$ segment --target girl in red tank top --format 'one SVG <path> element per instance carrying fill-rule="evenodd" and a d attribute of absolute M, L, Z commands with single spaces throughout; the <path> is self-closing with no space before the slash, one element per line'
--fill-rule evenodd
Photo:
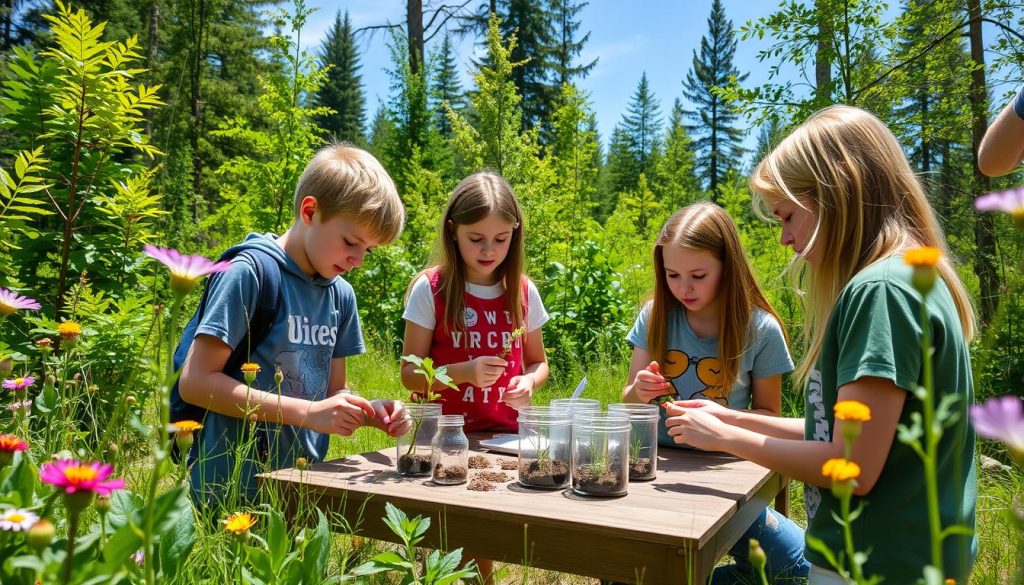
<path fill-rule="evenodd" d="M 416 276 L 410 286 L 403 316 L 406 320 L 403 354 L 430 357 L 435 366 L 446 365 L 458 391 L 436 383 L 434 391 L 441 395 L 442 413 L 464 415 L 466 431 L 488 430 L 517 431 L 517 408 L 529 404 L 533 391 L 547 380 L 548 370 L 540 327 L 548 317 L 531 282 L 523 273 L 523 223 L 521 209 L 508 183 L 498 175 L 485 172 L 468 176 L 453 191 L 442 219 L 437 256 L 432 266 Z M 414 395 L 425 392 L 422 377 L 414 372 L 412 363 L 402 365 L 402 382 Z M 526 332 L 516 336 L 516 329 Z"/>

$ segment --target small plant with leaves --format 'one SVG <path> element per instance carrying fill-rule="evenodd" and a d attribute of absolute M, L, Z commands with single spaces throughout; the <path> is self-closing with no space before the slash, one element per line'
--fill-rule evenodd
<path fill-rule="evenodd" d="M 351 575 L 357 579 L 371 575 L 388 572 L 394 572 L 402 575 L 401 583 L 406 584 L 433 585 L 444 585 L 463 580 L 471 581 L 479 577 L 473 560 L 460 567 L 462 559 L 462 548 L 446 553 L 434 549 L 422 560 L 416 546 L 423 540 L 430 526 L 430 519 L 419 516 L 412 518 L 390 503 L 386 503 L 386 517 L 382 520 L 400 539 L 403 546 L 395 550 L 388 550 L 375 556 L 367 562 L 355 568 Z"/>
<path fill-rule="evenodd" d="M 505 359 L 509 356 L 514 342 L 526 332 L 525 325 L 521 325 L 513 330 L 503 345 L 502 351 L 500 352 L 498 357 Z"/>
<path fill-rule="evenodd" d="M 436 425 L 437 418 L 440 414 L 440 405 L 429 404 L 439 399 L 440 395 L 434 391 L 435 382 L 456 390 L 459 388 L 447 373 L 447 368 L 443 366 L 435 368 L 430 357 L 402 356 L 402 360 L 415 366 L 414 372 L 423 376 L 426 385 L 422 392 L 415 392 L 412 397 L 413 404 L 406 409 L 413 422 L 411 432 L 399 437 L 397 469 L 401 475 L 418 476 L 429 474 L 431 466 L 431 456 L 430 452 L 418 453 L 420 449 L 427 451 Z"/>

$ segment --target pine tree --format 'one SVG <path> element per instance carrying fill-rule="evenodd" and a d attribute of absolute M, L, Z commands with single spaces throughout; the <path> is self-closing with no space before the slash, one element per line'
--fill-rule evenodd
<path fill-rule="evenodd" d="M 740 74 L 732 63 L 736 48 L 732 22 L 726 19 L 724 9 L 720 0 L 714 0 L 708 21 L 709 35 L 702 37 L 700 55 L 694 51 L 692 66 L 684 83 L 684 95 L 696 109 L 686 112 L 686 117 L 696 123 L 687 127 L 692 136 L 696 137 L 694 144 L 695 150 L 701 155 L 698 165 L 702 178 L 706 181 L 713 200 L 718 200 L 718 186 L 730 169 L 735 169 L 739 163 L 743 152 L 741 144 L 745 131 L 734 126 L 739 114 L 715 92 L 715 88 L 725 87 L 733 76 L 739 83 L 746 79 L 747 74 Z"/>
<path fill-rule="evenodd" d="M 613 132 L 610 145 L 609 164 L 613 169 L 612 187 L 616 191 L 635 191 L 641 174 L 652 175 L 660 153 L 661 119 L 660 107 L 650 88 L 644 71 L 633 96 L 627 111 Z"/>
<path fill-rule="evenodd" d="M 455 112 L 460 112 L 464 107 L 464 94 L 459 81 L 458 66 L 453 48 L 449 36 L 445 35 L 438 51 L 433 59 L 433 73 L 430 85 L 430 97 L 431 107 L 434 113 L 434 123 L 440 135 L 447 140 L 452 134 L 452 126 L 445 109 L 445 103 Z"/>
<path fill-rule="evenodd" d="M 580 25 L 577 15 L 589 2 L 577 2 L 573 0 L 551 0 L 551 12 L 555 20 L 554 42 L 551 59 L 553 68 L 553 77 L 560 87 L 572 82 L 576 77 L 585 78 L 598 62 L 597 58 L 585 65 L 577 65 L 576 60 L 590 36 L 589 31 L 577 40 L 576 38 Z"/>
<path fill-rule="evenodd" d="M 525 129 L 540 127 L 542 136 L 549 136 L 550 117 L 561 87 L 551 83 L 552 63 L 552 50 L 555 32 L 553 20 L 546 3 L 533 0 L 502 0 L 498 10 L 502 15 L 501 28 L 502 36 L 508 38 L 514 34 L 517 41 L 509 57 L 513 63 L 522 63 L 511 70 L 512 79 L 521 97 L 522 122 Z"/>
<path fill-rule="evenodd" d="M 316 94 L 317 105 L 331 108 L 334 112 L 321 117 L 317 121 L 328 133 L 338 140 L 344 140 L 358 144 L 365 144 L 365 100 L 361 84 L 361 76 L 357 73 L 360 68 L 358 53 L 354 41 L 349 15 L 346 10 L 343 20 L 340 11 L 336 15 L 335 21 L 321 47 L 319 57 L 322 67 L 331 67 L 327 72 L 327 81 Z"/>
<path fill-rule="evenodd" d="M 695 160 L 692 141 L 683 122 L 684 112 L 681 102 L 677 97 L 673 105 L 664 142 L 664 151 L 658 161 L 655 180 L 652 186 L 659 199 L 671 209 L 675 209 L 700 198 L 700 182 L 695 173 Z"/>

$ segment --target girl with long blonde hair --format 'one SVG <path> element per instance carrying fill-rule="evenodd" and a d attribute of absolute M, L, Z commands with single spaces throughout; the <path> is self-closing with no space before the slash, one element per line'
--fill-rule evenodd
<path fill-rule="evenodd" d="M 658 236 L 653 251 L 655 284 L 652 300 L 644 307 L 627 339 L 634 346 L 627 384 L 623 392 L 623 401 L 645 403 L 670 399 L 707 399 L 725 407 L 774 416 L 781 415 L 782 375 L 793 370 L 781 321 L 760 289 L 743 249 L 735 223 L 725 210 L 713 203 L 705 202 L 686 206 L 671 217 Z M 808 568 L 802 557 L 802 531 L 773 510 L 765 510 L 731 551 L 737 563 L 716 571 L 712 583 L 734 583 L 753 576 L 747 557 L 749 538 L 758 538 L 768 557 L 767 573 L 774 579 L 793 579 L 805 576 Z M 663 423 L 667 417 L 663 410 L 658 442 L 667 446 L 676 446 Z"/>
<path fill-rule="evenodd" d="M 853 401 L 869 406 L 870 416 L 849 458 L 860 466 L 851 509 L 863 507 L 853 526 L 856 549 L 869 552 L 863 574 L 882 576 L 890 583 L 915 583 L 932 561 L 924 465 L 912 447 L 895 438 L 898 425 L 910 427 L 923 410 L 917 392 L 923 381 L 921 314 L 926 315 L 933 354 L 936 405 L 947 399 L 953 415 L 939 442 L 936 468 L 941 526 L 975 527 L 976 476 L 973 453 L 975 437 L 966 412 L 974 397 L 968 344 L 976 328 L 970 300 L 947 255 L 943 233 L 921 185 L 892 132 L 872 114 L 853 107 L 833 106 L 815 114 L 792 132 L 758 165 L 749 181 L 758 209 L 782 222 L 781 243 L 797 252 L 790 272 L 804 302 L 803 358 L 795 376 L 806 389 L 804 418 L 787 419 L 725 409 L 710 401 L 681 401 L 667 407 L 672 417 L 666 422 L 673 440 L 705 449 L 730 452 L 804 482 L 809 534 L 834 551 L 844 551 L 843 532 L 833 517 L 841 507 L 822 468 L 828 460 L 844 458 L 844 440 L 836 430 L 834 408 L 838 402 Z M 944 538 L 942 553 L 945 576 L 966 583 L 976 551 L 977 538 L 957 532 Z M 912 268 L 903 259 L 909 250 L 927 246 L 942 257 L 937 266 L 939 278 L 924 302 L 911 283 Z M 808 548 L 811 584 L 843 582 L 826 556 Z"/>

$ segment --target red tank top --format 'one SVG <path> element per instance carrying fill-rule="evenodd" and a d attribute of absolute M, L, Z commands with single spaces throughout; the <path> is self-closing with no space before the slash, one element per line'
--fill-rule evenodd
<path fill-rule="evenodd" d="M 437 366 L 467 361 L 482 356 L 497 356 L 502 352 L 505 342 L 517 326 L 507 308 L 506 294 L 493 299 L 483 299 L 466 292 L 464 296 L 465 308 L 465 334 L 455 329 L 448 332 L 444 298 L 440 293 L 440 272 L 427 273 L 434 300 L 435 326 L 429 355 Z M 467 432 L 484 430 L 517 431 L 517 411 L 500 400 L 511 378 L 523 373 L 523 343 L 526 338 L 525 334 L 512 343 L 510 354 L 506 358 L 508 366 L 492 387 L 479 388 L 468 384 L 461 384 L 458 391 L 444 387 L 440 393 L 443 414 L 462 414 L 465 418 L 465 428 Z M 520 282 L 524 322 L 527 315 L 528 281 L 524 275 Z"/>

